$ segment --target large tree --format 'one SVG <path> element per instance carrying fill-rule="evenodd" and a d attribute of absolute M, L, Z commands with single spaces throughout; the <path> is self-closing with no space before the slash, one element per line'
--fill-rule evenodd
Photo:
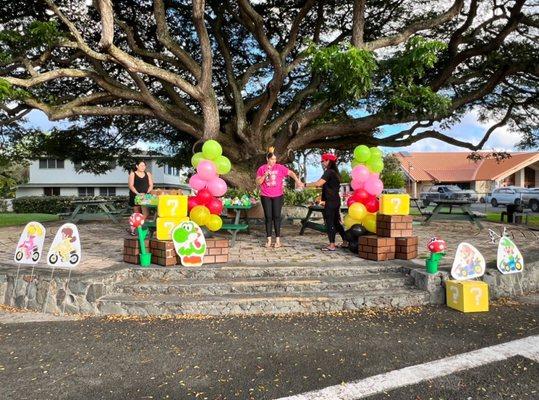
<path fill-rule="evenodd" d="M 75 144 L 69 151 L 79 151 L 79 158 L 90 157 L 95 150 L 111 154 L 147 132 L 147 140 L 173 145 L 180 142 L 189 145 L 210 138 L 218 139 L 236 167 L 229 180 L 240 187 L 252 182 L 252 171 L 272 144 L 283 161 L 290 161 L 293 151 L 312 148 L 348 149 L 356 144 L 404 146 L 425 138 L 434 138 L 473 150 L 481 149 L 495 129 L 507 123 L 522 134 L 523 145 L 537 145 L 539 53 L 537 37 L 539 20 L 526 0 L 456 0 L 450 5 L 447 1 L 397 0 L 238 0 L 234 1 L 174 0 L 95 0 L 91 6 L 84 0 L 4 1 L 0 9 L 0 100 L 3 136 L 21 131 L 12 127 L 32 109 L 42 110 L 50 120 L 70 119 L 76 123 L 64 132 Z M 479 109 L 483 117 L 494 121 L 480 141 L 471 142 L 464 133 L 458 138 L 443 133 L 470 109 Z M 387 136 L 381 133 L 386 125 L 406 126 L 402 131 Z M 61 144 L 61 129 L 53 135 Z"/>

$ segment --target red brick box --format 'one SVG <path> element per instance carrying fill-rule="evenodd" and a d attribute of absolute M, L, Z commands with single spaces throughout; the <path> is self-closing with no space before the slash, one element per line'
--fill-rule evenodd
<path fill-rule="evenodd" d="M 418 236 L 412 236 L 410 237 L 406 237 L 396 238 L 396 249 L 395 258 L 400 259 L 409 260 L 417 257 L 418 253 Z"/>
<path fill-rule="evenodd" d="M 358 242 L 359 256 L 366 259 L 380 261 L 391 260 L 395 258 L 395 251 L 396 247 L 394 238 L 371 235 L 361 236 Z"/>
<path fill-rule="evenodd" d="M 401 237 L 409 237 L 413 235 L 413 231 L 412 224 L 413 220 L 412 216 L 408 215 L 404 216 L 398 215 L 391 215 L 377 214 L 377 235 L 385 237 L 390 237 L 394 238 Z"/>
<path fill-rule="evenodd" d="M 139 259 L 140 250 L 140 246 L 138 238 L 124 238 L 123 258 L 124 262 L 135 264 L 140 264 Z M 145 240 L 145 245 L 147 250 L 149 250 L 149 240 Z"/>

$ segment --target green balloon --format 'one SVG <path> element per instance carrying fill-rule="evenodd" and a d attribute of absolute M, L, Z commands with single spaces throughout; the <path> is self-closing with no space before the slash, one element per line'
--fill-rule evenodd
<path fill-rule="evenodd" d="M 355 166 L 360 165 L 360 161 L 359 163 L 356 159 L 353 159 L 351 162 L 351 164 L 352 168 L 357 167 Z"/>
<path fill-rule="evenodd" d="M 372 158 L 381 158 L 383 157 L 383 153 L 382 152 L 379 148 L 375 147 L 371 147 L 370 149 L 370 153 Z"/>
<path fill-rule="evenodd" d="M 192 166 L 196 168 L 201 160 L 204 159 L 203 154 L 202 152 L 197 152 L 192 156 L 191 160 Z"/>
<path fill-rule="evenodd" d="M 220 144 L 216 141 L 214 140 L 209 140 L 204 143 L 204 144 L 202 148 L 202 153 L 205 159 L 213 160 L 218 157 L 222 154 L 222 148 Z"/>
<path fill-rule="evenodd" d="M 365 162 L 369 159 L 371 155 L 370 150 L 366 145 L 358 145 L 354 150 L 354 155 L 355 159 L 359 162 Z"/>
<path fill-rule="evenodd" d="M 384 166 L 384 164 L 381 158 L 371 158 L 366 164 L 367 168 L 372 172 L 375 173 L 379 173 L 383 170 Z"/>
<path fill-rule="evenodd" d="M 214 161 L 215 162 L 218 174 L 224 175 L 231 171 L 231 165 L 232 167 L 230 160 L 225 156 L 220 155 L 222 156 L 217 157 Z"/>

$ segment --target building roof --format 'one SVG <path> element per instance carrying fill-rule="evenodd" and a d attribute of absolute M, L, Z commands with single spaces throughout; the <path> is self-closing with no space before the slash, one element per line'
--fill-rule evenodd
<path fill-rule="evenodd" d="M 414 181 L 459 182 L 464 182 L 480 180 L 497 180 L 506 177 L 523 168 L 538 161 L 539 161 L 539 152 L 518 152 L 510 153 L 511 157 L 498 163 L 495 159 L 486 159 L 476 162 L 472 161 L 467 158 L 470 152 L 399 152 L 394 154 L 401 163 L 402 168 Z"/>

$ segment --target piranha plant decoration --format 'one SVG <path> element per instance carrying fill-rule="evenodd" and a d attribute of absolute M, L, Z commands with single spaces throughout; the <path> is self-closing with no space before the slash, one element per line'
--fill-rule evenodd
<path fill-rule="evenodd" d="M 430 252 L 430 256 L 426 260 L 426 269 L 428 273 L 433 274 L 438 272 L 439 263 L 444 256 L 446 255 L 445 251 L 446 247 L 446 242 L 442 239 L 436 237 L 432 237 L 428 242 L 427 247 Z"/>

